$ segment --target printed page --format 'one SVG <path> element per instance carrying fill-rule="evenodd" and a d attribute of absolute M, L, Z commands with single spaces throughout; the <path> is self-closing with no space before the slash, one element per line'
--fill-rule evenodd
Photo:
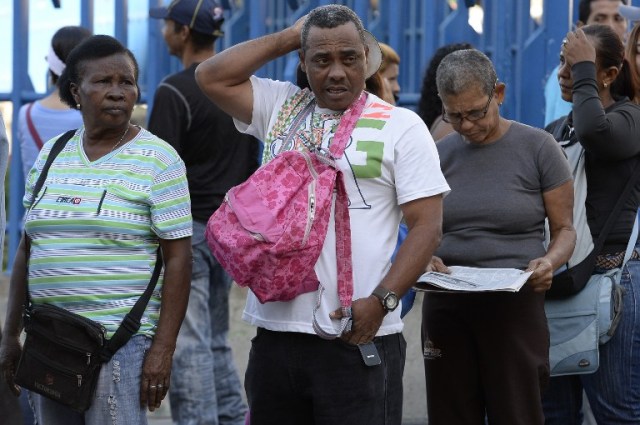
<path fill-rule="evenodd" d="M 495 291 L 503 291 L 518 292 L 532 273 L 512 268 L 478 268 L 458 266 L 449 267 L 451 274 L 447 274 L 436 272 L 427 272 L 420 277 L 414 289 L 419 290 L 434 290 L 433 286 L 444 289 L 456 291 L 474 292 Z"/>

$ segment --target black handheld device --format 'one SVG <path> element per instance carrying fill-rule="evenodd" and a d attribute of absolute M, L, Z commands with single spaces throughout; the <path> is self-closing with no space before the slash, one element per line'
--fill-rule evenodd
<path fill-rule="evenodd" d="M 365 344 L 359 344 L 358 347 L 361 354 L 363 360 L 366 366 L 375 366 L 381 364 L 381 360 L 377 349 L 373 341 Z"/>

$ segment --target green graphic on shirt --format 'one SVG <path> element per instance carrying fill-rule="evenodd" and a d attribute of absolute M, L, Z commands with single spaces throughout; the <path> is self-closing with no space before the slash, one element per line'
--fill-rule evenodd
<path fill-rule="evenodd" d="M 356 128 L 372 128 L 380 130 L 385 126 L 386 122 L 387 121 L 376 119 L 361 118 L 357 121 Z"/>
<path fill-rule="evenodd" d="M 366 153 L 367 157 L 365 165 L 351 165 L 356 178 L 377 178 L 381 177 L 382 162 L 384 146 L 384 142 L 374 141 L 358 141 L 356 147 L 356 151 Z"/>

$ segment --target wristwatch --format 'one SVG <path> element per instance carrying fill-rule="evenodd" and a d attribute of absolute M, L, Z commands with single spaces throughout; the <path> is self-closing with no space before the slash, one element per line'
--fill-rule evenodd
<path fill-rule="evenodd" d="M 392 291 L 384 287 L 379 285 L 375 289 L 372 294 L 376 297 L 381 301 L 382 305 L 386 312 L 392 312 L 397 308 L 399 304 L 399 300 L 397 295 Z"/>

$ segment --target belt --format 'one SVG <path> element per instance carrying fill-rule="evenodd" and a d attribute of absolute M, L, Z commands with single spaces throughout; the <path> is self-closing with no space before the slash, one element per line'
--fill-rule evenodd
<path fill-rule="evenodd" d="M 595 267 L 599 269 L 608 270 L 616 268 L 621 266 L 624 259 L 625 251 L 620 252 L 611 254 L 601 254 L 596 257 Z M 634 249 L 630 258 L 631 259 L 640 259 L 640 253 Z"/>

